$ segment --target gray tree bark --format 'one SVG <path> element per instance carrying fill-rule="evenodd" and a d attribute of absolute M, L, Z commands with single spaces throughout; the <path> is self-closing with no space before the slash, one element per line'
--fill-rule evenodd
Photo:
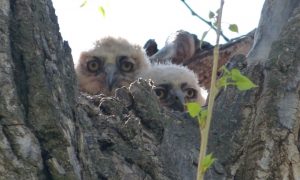
<path fill-rule="evenodd" d="M 148 82 L 141 80 L 134 82 L 130 87 L 117 90 L 115 97 L 91 96 L 78 92 L 70 48 L 60 35 L 56 16 L 50 0 L 0 0 L 0 7 L 0 179 L 124 179 L 141 179 L 145 180 L 158 179 L 192 180 L 196 178 L 197 159 L 199 148 L 199 135 L 197 122 L 183 113 L 171 112 L 160 106 L 157 99 Z M 257 89 L 241 93 L 233 88 L 229 88 L 218 96 L 214 112 L 214 117 L 210 136 L 209 149 L 218 160 L 207 174 L 207 179 L 300 179 L 299 134 L 299 101 L 300 17 L 300 9 L 298 0 L 266 0 L 254 46 L 247 59 L 248 66 L 241 70 L 259 85 Z"/>
<path fill-rule="evenodd" d="M 233 88 L 229 88 L 225 91 L 221 92 L 218 98 L 214 111 L 212 129 L 210 133 L 209 150 L 213 152 L 218 159 L 217 168 L 211 170 L 211 174 L 208 174 L 207 179 L 240 179 L 251 180 L 255 179 L 260 180 L 270 179 L 296 180 L 300 179 L 300 158 L 299 154 L 300 146 L 300 133 L 299 129 L 300 123 L 300 100 L 299 96 L 300 82 L 300 8 L 298 0 L 289 0 L 285 1 L 277 0 L 266 0 L 262 11 L 260 23 L 256 33 L 253 47 L 246 60 L 248 67 L 241 70 L 255 82 L 259 87 L 253 90 L 242 93 Z M 218 169 L 224 170 L 221 174 Z"/>
<path fill-rule="evenodd" d="M 184 119 L 182 114 L 169 112 L 160 107 L 155 94 L 152 90 L 150 84 L 144 81 L 138 81 L 128 89 L 117 90 L 116 97 L 92 97 L 78 92 L 76 78 L 70 48 L 60 35 L 56 16 L 50 0 L 0 0 L 0 87 L 0 179 L 129 179 L 194 179 L 196 174 L 196 166 L 199 143 L 199 134 L 196 121 L 189 119 Z"/>

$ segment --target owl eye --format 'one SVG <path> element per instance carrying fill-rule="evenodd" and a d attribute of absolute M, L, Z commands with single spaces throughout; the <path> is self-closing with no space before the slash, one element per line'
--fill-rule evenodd
<path fill-rule="evenodd" d="M 87 63 L 87 67 L 88 71 L 92 72 L 96 72 L 100 70 L 101 68 L 102 63 L 101 59 L 97 58 L 98 57 L 93 57 L 93 59 L 88 62 Z"/>
<path fill-rule="evenodd" d="M 124 56 L 121 56 L 119 60 L 119 67 L 121 71 L 125 72 L 129 72 L 133 71 L 134 65 L 135 64 L 131 62 L 128 57 Z"/>
<path fill-rule="evenodd" d="M 159 99 L 165 99 L 167 96 L 167 92 L 164 88 L 160 87 L 156 87 L 154 90 Z"/>
<path fill-rule="evenodd" d="M 186 97 L 190 99 L 195 98 L 196 98 L 197 94 L 197 91 L 196 90 L 192 88 L 189 88 L 185 90 L 186 94 Z"/>

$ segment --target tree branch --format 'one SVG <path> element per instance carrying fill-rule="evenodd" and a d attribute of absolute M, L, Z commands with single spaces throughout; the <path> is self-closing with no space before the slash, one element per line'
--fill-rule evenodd
<path fill-rule="evenodd" d="M 215 31 L 217 32 L 216 26 L 215 28 L 211 22 L 206 20 L 196 13 L 185 1 L 186 0 L 181 0 L 184 4 L 191 12 L 193 16 L 195 16 L 204 22 L 208 25 Z M 230 41 L 229 38 L 228 38 L 224 35 L 222 31 L 221 30 L 220 34 L 226 42 Z"/>

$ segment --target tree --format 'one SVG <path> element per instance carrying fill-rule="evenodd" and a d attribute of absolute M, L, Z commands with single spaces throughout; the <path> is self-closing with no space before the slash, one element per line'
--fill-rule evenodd
<path fill-rule="evenodd" d="M 266 0 L 263 8 L 260 22 L 255 37 L 254 44 L 246 60 L 248 67 L 241 70 L 254 80 L 259 87 L 255 90 L 248 92 L 240 93 L 236 89 L 230 88 L 220 94 L 217 100 L 217 104 L 214 109 L 214 119 L 210 136 L 210 149 L 217 157 L 220 164 L 222 164 L 227 178 L 240 179 L 300 179 L 299 134 L 299 117 L 297 112 L 299 111 L 299 60 L 299 1 L 294 0 L 284 1 L 276 1 Z"/>
<path fill-rule="evenodd" d="M 70 48 L 60 35 L 56 16 L 50 0 L 2 0 L 0 4 L 0 122 L 0 174 L 2 179 L 195 179 L 196 173 L 199 135 L 197 123 L 183 114 L 166 110 L 160 106 L 148 82 L 141 80 L 135 82 L 128 89 L 122 88 L 117 91 L 115 97 L 90 96 L 78 92 Z M 229 87 L 218 96 L 214 110 L 214 117 L 210 137 L 209 149 L 218 160 L 207 175 L 207 179 L 300 179 L 299 134 L 299 69 L 300 43 L 299 2 L 295 0 L 266 0 L 252 50 L 247 59 L 248 67 L 240 69 L 260 86 L 256 90 L 240 93 L 236 89 Z"/>
<path fill-rule="evenodd" d="M 192 179 L 195 175 L 196 166 L 192 163 L 197 153 L 198 132 L 197 123 L 191 119 L 187 121 L 178 114 L 171 113 L 167 114 L 159 106 L 156 96 L 147 82 L 139 81 L 132 85 L 130 89 L 121 89 L 116 92 L 116 97 L 109 98 L 93 97 L 79 93 L 77 89 L 74 67 L 69 46 L 60 35 L 57 21 L 51 1 L 34 0 L 15 1 L 5 0 L 0 3 L 1 42 L 0 91 L 0 117 L 1 123 L 0 140 L 0 171 L 1 179 L 161 179 L 183 178 Z M 185 131 L 180 131 L 183 127 L 185 127 Z"/>

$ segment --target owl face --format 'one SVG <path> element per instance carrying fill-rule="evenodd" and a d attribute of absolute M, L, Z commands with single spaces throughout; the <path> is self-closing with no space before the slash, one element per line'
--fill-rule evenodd
<path fill-rule="evenodd" d="M 157 84 L 154 90 L 160 101 L 162 105 L 166 106 L 174 110 L 179 111 L 184 111 L 185 109 L 185 104 L 189 102 L 197 102 L 199 94 L 197 90 L 186 83 L 184 82 L 183 82 L 179 84 L 174 84 L 170 83 L 166 84 Z"/>
<path fill-rule="evenodd" d="M 206 102 L 205 101 L 201 93 L 201 89 L 199 85 L 198 86 L 198 81 L 196 75 L 192 71 L 187 68 L 183 66 L 171 64 L 157 64 L 159 65 L 154 65 L 146 71 L 140 74 L 140 77 L 147 79 L 151 79 L 155 84 L 154 90 L 160 101 L 162 105 L 174 110 L 179 111 L 185 111 L 185 104 L 189 102 L 197 102 L 202 105 Z"/>
<path fill-rule="evenodd" d="M 122 39 L 117 39 L 109 37 L 96 42 L 95 48 L 89 51 L 82 53 L 80 59 L 79 63 L 76 69 L 80 89 L 91 94 L 96 94 L 101 93 L 107 95 L 112 95 L 115 89 L 124 86 L 128 86 L 135 78 L 137 74 L 146 69 L 150 66 L 148 61 L 144 53 L 140 47 L 133 45 L 129 44 L 126 40 Z"/>

